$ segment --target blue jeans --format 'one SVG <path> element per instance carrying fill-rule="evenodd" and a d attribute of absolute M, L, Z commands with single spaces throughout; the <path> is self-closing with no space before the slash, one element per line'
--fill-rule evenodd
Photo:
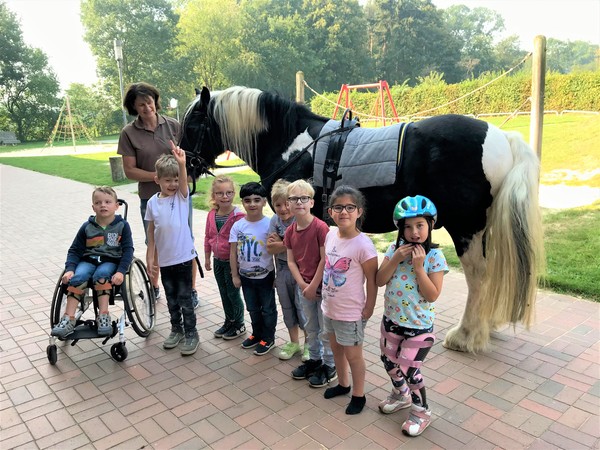
<path fill-rule="evenodd" d="M 297 293 L 302 303 L 304 314 L 306 318 L 305 330 L 307 334 L 309 346 L 309 355 L 311 360 L 321 360 L 322 358 L 323 363 L 331 367 L 335 367 L 333 355 L 329 342 L 329 336 L 323 329 L 323 315 L 321 307 L 322 300 L 320 297 L 316 300 L 308 300 L 302 294 L 300 287 L 297 287 Z"/>
<path fill-rule="evenodd" d="M 274 280 L 274 271 L 271 271 L 265 278 L 259 279 L 248 278 L 241 276 L 242 288 L 247 309 L 251 318 L 252 328 L 252 335 L 256 338 L 266 342 L 274 342 L 276 325 L 277 325 L 277 310 L 275 301 Z"/>
<path fill-rule="evenodd" d="M 74 274 L 68 285 L 77 287 L 87 282 L 91 279 L 95 285 L 99 280 L 103 279 L 108 283 L 112 277 L 116 272 L 117 268 L 117 264 L 110 262 L 103 262 L 98 265 L 85 261 L 80 261 L 76 267 Z"/>
<path fill-rule="evenodd" d="M 244 325 L 244 305 L 240 293 L 240 289 L 234 286 L 231 273 L 231 269 L 229 261 L 222 261 L 213 257 L 213 265 L 214 275 L 219 290 L 226 322 L 232 322 L 238 328 Z"/>
<path fill-rule="evenodd" d="M 176 332 L 184 333 L 186 337 L 193 337 L 197 335 L 196 322 L 196 315 L 194 309 L 191 295 L 192 287 L 192 260 L 186 262 L 170 266 L 162 267 L 160 269 L 163 286 L 167 300 L 167 304 L 170 316 L 171 327 L 171 331 Z"/>

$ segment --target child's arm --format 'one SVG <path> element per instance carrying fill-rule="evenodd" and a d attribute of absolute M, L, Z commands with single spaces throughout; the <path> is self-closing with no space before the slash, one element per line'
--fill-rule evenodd
<path fill-rule="evenodd" d="M 282 240 L 278 234 L 273 232 L 268 235 L 267 242 L 267 252 L 272 255 L 279 254 L 288 251 Z"/>
<path fill-rule="evenodd" d="M 121 235 L 120 243 L 122 252 L 121 259 L 117 268 L 117 270 L 111 279 L 112 285 L 121 285 L 123 282 L 125 273 L 126 273 L 132 262 L 134 254 L 134 249 L 131 229 L 128 223 L 124 221 L 124 226 Z"/>
<path fill-rule="evenodd" d="M 287 251 L 287 255 L 288 267 L 294 279 L 299 287 L 302 292 L 308 285 L 301 276 L 300 271 L 294 257 L 293 250 L 288 248 Z"/>
<path fill-rule="evenodd" d="M 155 253 L 154 225 L 154 221 L 148 221 L 147 239 L 147 243 L 146 262 L 148 274 L 151 280 L 156 274 L 153 273 L 155 269 L 154 265 Z"/>
<path fill-rule="evenodd" d="M 393 275 L 398 265 L 408 257 L 412 253 L 413 245 L 411 244 L 402 244 L 394 252 L 391 258 L 385 257 L 376 275 L 376 282 L 377 286 L 381 287 L 387 284 Z"/>
<path fill-rule="evenodd" d="M 319 247 L 320 253 L 320 261 L 312 280 L 308 285 L 303 291 L 303 296 L 310 300 L 315 300 L 318 298 L 317 294 L 318 288 L 322 285 L 323 273 L 326 259 L 325 250 L 325 246 Z"/>
<path fill-rule="evenodd" d="M 171 146 L 171 151 L 175 158 L 178 164 L 179 170 L 179 174 L 178 178 L 179 182 L 179 188 L 181 195 L 185 198 L 187 198 L 189 192 L 189 188 L 187 179 L 186 160 L 186 154 L 184 150 L 174 144 L 173 141 L 169 141 Z"/>
<path fill-rule="evenodd" d="M 444 271 L 434 272 L 428 274 L 425 270 L 424 266 L 424 262 L 426 255 L 424 248 L 420 245 L 415 245 L 413 250 L 412 257 L 413 265 L 419 288 L 419 291 L 426 301 L 431 303 L 436 301 L 440 295 L 443 282 Z"/>
<path fill-rule="evenodd" d="M 378 262 L 377 256 L 366 261 L 362 265 L 363 270 L 366 280 L 366 302 L 362 314 L 362 318 L 366 320 L 372 316 L 376 302 L 377 293 L 378 287 L 376 283 L 376 278 Z"/>
<path fill-rule="evenodd" d="M 239 273 L 237 257 L 237 243 L 233 241 L 230 245 L 230 264 L 232 279 L 233 283 L 236 288 L 241 288 L 241 281 Z"/>

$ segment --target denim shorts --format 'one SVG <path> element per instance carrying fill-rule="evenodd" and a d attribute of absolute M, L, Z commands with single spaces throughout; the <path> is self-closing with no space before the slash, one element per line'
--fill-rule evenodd
<path fill-rule="evenodd" d="M 360 319 L 356 321 L 344 321 L 331 319 L 323 315 L 323 328 L 326 333 L 335 335 L 336 342 L 340 345 L 345 346 L 353 346 L 362 345 L 364 340 L 364 330 L 368 321 L 364 319 Z"/>

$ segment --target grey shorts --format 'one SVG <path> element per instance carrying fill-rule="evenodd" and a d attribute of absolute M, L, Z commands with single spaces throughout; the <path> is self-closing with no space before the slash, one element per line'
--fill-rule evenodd
<path fill-rule="evenodd" d="M 344 346 L 353 346 L 362 345 L 364 340 L 364 330 L 368 321 L 369 320 L 360 319 L 356 321 L 344 321 L 331 319 L 323 315 L 323 332 L 330 334 L 335 334 L 335 339 L 338 344 Z"/>

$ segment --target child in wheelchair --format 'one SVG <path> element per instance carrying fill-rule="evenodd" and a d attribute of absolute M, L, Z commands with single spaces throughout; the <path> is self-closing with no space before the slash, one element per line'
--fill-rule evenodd
<path fill-rule="evenodd" d="M 67 300 L 64 317 L 54 327 L 51 332 L 52 336 L 64 338 L 73 333 L 76 325 L 75 315 L 78 304 L 83 298 L 90 279 L 97 294 L 98 304 L 97 330 L 99 336 L 109 336 L 112 331 L 112 323 L 108 308 L 112 287 L 121 285 L 133 259 L 134 249 L 130 226 L 121 216 L 116 214 L 119 205 L 116 193 L 111 187 L 101 186 L 94 189 L 92 196 L 92 207 L 94 214 L 80 228 L 68 251 L 62 283 L 67 284 Z"/>

